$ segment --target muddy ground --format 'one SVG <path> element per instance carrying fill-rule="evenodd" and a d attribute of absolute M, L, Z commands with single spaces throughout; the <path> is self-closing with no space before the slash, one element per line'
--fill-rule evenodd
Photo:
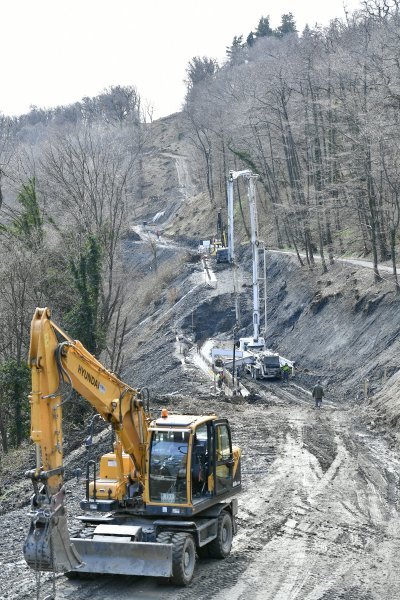
<path fill-rule="evenodd" d="M 243 491 L 239 498 L 238 531 L 230 557 L 223 561 L 200 560 L 192 585 L 186 589 L 162 585 L 148 578 L 101 576 L 89 581 L 71 581 L 60 575 L 56 578 L 57 599 L 74 599 L 111 600 L 116 597 L 127 599 L 219 599 L 245 600 L 249 598 L 283 600 L 393 600 L 400 597 L 400 568 L 398 558 L 400 552 L 399 487 L 400 459 L 391 436 L 369 429 L 369 411 L 363 406 L 338 405 L 329 397 L 320 411 L 313 409 L 309 394 L 296 387 L 294 379 L 290 385 L 270 384 L 263 386 L 258 402 L 234 404 L 222 398 L 198 399 L 175 398 L 174 404 L 177 411 L 216 412 L 229 418 L 233 429 L 234 439 L 243 449 Z M 2 586 L 1 599 L 35 599 L 35 576 L 24 563 L 21 550 L 27 524 L 26 509 L 21 508 L 3 517 L 4 543 L 0 552 L 2 564 L 1 578 Z M 70 516 L 83 487 L 71 479 L 68 484 Z M 41 599 L 52 590 L 46 574 L 42 579 Z"/>
<path fill-rule="evenodd" d="M 395 430 L 387 426 L 362 393 L 366 373 L 382 394 L 381 362 L 368 355 L 373 368 L 368 371 L 366 360 L 350 362 L 343 352 L 343 334 L 349 343 L 356 339 L 367 355 L 366 343 L 379 349 L 378 357 L 390 351 L 384 331 L 394 330 L 393 320 L 388 324 L 384 305 L 391 293 L 389 281 L 376 310 L 354 311 L 353 289 L 347 282 L 356 275 L 343 266 L 324 276 L 310 272 L 306 278 L 294 259 L 284 256 L 269 264 L 273 275 L 270 304 L 270 328 L 273 346 L 297 361 L 296 374 L 289 386 L 273 383 L 257 386 L 259 397 L 254 403 L 243 400 L 238 404 L 215 395 L 212 381 L 190 362 L 195 348 L 176 340 L 177 333 L 190 337 L 230 337 L 233 324 L 231 277 L 227 269 L 216 270 L 218 286 L 206 287 L 200 266 L 187 268 L 180 305 L 161 309 L 148 324 L 149 343 L 139 346 L 129 367 L 127 382 L 139 377 L 157 393 L 163 389 L 166 395 L 155 403 L 179 412 L 215 412 L 230 419 L 235 442 L 243 449 L 243 490 L 239 499 L 238 531 L 231 556 L 224 561 L 201 560 L 192 585 L 186 589 L 158 585 L 152 579 L 102 576 L 90 581 L 71 581 L 59 574 L 56 579 L 57 599 L 109 600 L 118 597 L 128 599 L 245 599 L 249 597 L 278 600 L 393 600 L 400 597 L 400 576 L 397 558 L 400 552 L 399 487 L 400 460 Z M 27 505 L 30 489 L 22 474 L 26 465 L 20 464 L 19 479 L 8 482 L 2 517 L 5 544 L 1 547 L 0 598 L 13 600 L 37 597 L 37 579 L 24 563 L 22 545 L 28 526 Z M 66 460 L 70 526 L 73 531 L 83 486 L 71 477 L 74 467 L 84 467 L 85 455 L 81 445 Z M 322 374 L 328 396 L 321 411 L 314 410 L 309 393 L 310 385 Z M 108 449 L 109 432 L 103 431 L 93 452 L 97 456 Z M 41 576 L 39 599 L 52 592 L 48 575 Z M 323 325 L 330 322 L 339 313 L 329 332 L 329 348 L 321 341 Z M 358 280 L 365 278 L 364 296 L 368 298 L 370 273 L 359 272 Z M 246 289 L 244 285 L 243 315 L 246 319 Z M 154 378 L 154 361 L 160 366 Z M 394 365 L 396 345 L 389 365 Z M 369 327 L 359 328 L 358 319 Z"/>

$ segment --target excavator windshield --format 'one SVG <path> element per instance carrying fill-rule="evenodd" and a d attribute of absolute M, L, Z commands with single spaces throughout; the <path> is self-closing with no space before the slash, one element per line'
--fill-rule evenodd
<path fill-rule="evenodd" d="M 152 432 L 151 446 L 150 451 L 150 499 L 152 502 L 169 503 L 187 503 L 187 491 L 186 470 L 188 454 L 189 431 L 168 431 L 158 430 Z"/>

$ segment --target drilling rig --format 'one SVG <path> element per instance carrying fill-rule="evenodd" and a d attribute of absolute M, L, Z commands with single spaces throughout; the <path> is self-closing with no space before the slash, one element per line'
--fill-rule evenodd
<path fill-rule="evenodd" d="M 266 272 L 266 254 L 265 243 L 259 239 L 259 231 L 255 189 L 255 181 L 259 177 L 250 170 L 234 171 L 230 170 L 228 181 L 228 249 L 229 261 L 233 264 L 235 289 L 237 289 L 234 236 L 234 212 L 233 189 L 234 181 L 240 177 L 246 180 L 250 215 L 252 259 L 252 273 L 253 307 L 252 313 L 253 329 L 253 336 L 239 338 L 239 348 L 243 353 L 242 363 L 245 369 L 254 379 L 275 378 L 281 378 L 280 358 L 278 354 L 266 349 L 265 337 L 267 326 L 267 295 Z M 263 335 L 261 335 L 261 317 L 263 321 Z"/>

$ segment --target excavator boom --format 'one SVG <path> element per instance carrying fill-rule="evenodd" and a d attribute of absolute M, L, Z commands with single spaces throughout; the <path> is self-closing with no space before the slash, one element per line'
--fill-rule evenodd
<path fill-rule="evenodd" d="M 26 474 L 32 479 L 35 491 L 32 501 L 30 530 L 24 545 L 24 554 L 28 564 L 38 570 L 70 570 L 79 566 L 82 562 L 69 537 L 64 504 L 65 491 L 63 484 L 62 398 L 60 389 L 63 382 L 67 383 L 90 403 L 105 420 L 112 423 L 119 439 L 116 449 L 116 462 L 121 462 L 122 450 L 131 457 L 139 481 L 143 481 L 145 462 L 145 444 L 147 432 L 147 422 L 138 391 L 126 385 L 110 372 L 77 341 L 73 340 L 51 321 L 49 308 L 37 308 L 32 320 L 29 358 L 32 380 L 32 391 L 30 395 L 31 415 L 31 439 L 36 445 L 36 468 Z M 125 478 L 120 467 L 120 479 Z"/>

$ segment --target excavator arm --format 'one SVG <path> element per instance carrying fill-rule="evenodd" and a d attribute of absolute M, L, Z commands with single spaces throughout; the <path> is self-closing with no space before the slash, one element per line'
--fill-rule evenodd
<path fill-rule="evenodd" d="M 35 493 L 32 500 L 31 529 L 24 547 L 25 559 L 36 569 L 39 561 L 41 569 L 69 570 L 80 563 L 73 547 L 66 542 L 69 538 L 67 530 L 64 504 L 63 465 L 62 405 L 64 401 L 61 390 L 64 382 L 70 385 L 70 393 L 74 390 L 90 403 L 101 416 L 114 427 L 118 441 L 114 446 L 119 478 L 124 479 L 122 463 L 122 451 L 131 456 L 135 469 L 135 477 L 140 485 L 145 486 L 145 447 L 147 431 L 147 420 L 139 392 L 121 381 L 84 348 L 80 341 L 74 341 L 51 321 L 49 308 L 37 308 L 32 321 L 29 357 L 32 379 L 32 391 L 30 395 L 31 413 L 31 439 L 36 445 L 36 468 L 26 474 L 33 480 Z M 54 555 L 58 556 L 58 564 L 54 564 Z"/>

